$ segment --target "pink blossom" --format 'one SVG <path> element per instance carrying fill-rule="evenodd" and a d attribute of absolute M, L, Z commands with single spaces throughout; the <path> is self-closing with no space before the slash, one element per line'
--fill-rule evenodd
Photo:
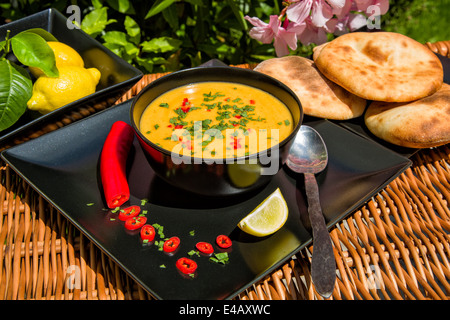
<path fill-rule="evenodd" d="M 361 14 L 349 14 L 348 17 L 347 25 L 350 31 L 352 32 L 363 27 L 367 25 L 367 21 L 365 16 Z"/>
<path fill-rule="evenodd" d="M 320 28 L 316 26 L 312 23 L 311 17 L 308 17 L 305 22 L 306 22 L 306 27 L 303 33 L 299 35 L 299 39 L 302 44 L 307 45 L 311 44 L 312 43 L 319 45 L 326 42 L 327 40 L 327 36 L 326 32 L 324 28 Z"/>
<path fill-rule="evenodd" d="M 274 40 L 274 45 L 276 53 L 278 57 L 284 56 L 289 54 L 289 51 L 287 47 L 291 48 L 293 50 L 297 49 L 298 35 L 302 34 L 306 27 L 305 23 L 298 24 L 292 22 L 288 23 L 285 23 L 286 28 L 280 26 Z M 288 22 L 286 19 L 285 22 Z"/>
<path fill-rule="evenodd" d="M 313 24 L 318 27 L 324 27 L 327 22 L 328 21 L 332 18 L 333 14 L 331 6 L 323 0 L 318 0 L 313 2 L 311 13 L 311 19 Z"/>
<path fill-rule="evenodd" d="M 332 8 L 335 9 L 341 9 L 348 3 L 352 1 L 342 0 L 327 0 L 327 1 Z"/>
<path fill-rule="evenodd" d="M 381 16 L 382 15 L 386 14 L 389 8 L 389 0 L 353 0 L 356 6 L 356 10 L 363 12 L 364 12 L 369 15 L 373 14 L 372 9 L 371 11 L 371 6 L 375 6 L 379 7 L 380 11 Z"/>
<path fill-rule="evenodd" d="M 305 21 L 305 19 L 309 16 L 313 2 L 315 0 L 303 0 L 305 1 L 300 1 L 290 4 L 286 11 L 286 15 L 289 20 L 297 23 L 301 23 Z"/>
<path fill-rule="evenodd" d="M 340 35 L 357 30 L 368 24 L 368 18 L 372 18 L 377 15 L 383 15 L 389 10 L 389 0 L 286 0 L 284 3 L 285 7 L 281 12 L 280 16 L 272 15 L 268 24 L 255 17 L 245 17 L 254 27 L 249 31 L 250 36 L 255 39 L 267 44 L 273 41 L 277 56 L 289 55 L 289 49 L 296 50 L 298 41 L 305 45 L 312 43 L 319 45 L 327 41 L 327 34 L 332 33 L 336 35 Z"/>
<path fill-rule="evenodd" d="M 306 26 L 305 24 L 298 24 L 285 20 L 285 27 L 281 26 L 281 22 L 277 15 L 271 15 L 269 24 L 262 22 L 259 18 L 246 16 L 245 19 L 251 23 L 254 27 L 249 32 L 251 37 L 264 43 L 270 43 L 274 40 L 274 45 L 277 56 L 283 56 L 289 54 L 289 50 L 288 47 L 294 50 L 297 48 L 297 43 L 298 41 L 297 34 L 302 33 Z"/>
<path fill-rule="evenodd" d="M 344 5 L 340 8 L 336 7 L 333 7 L 333 14 L 335 14 L 338 19 L 341 19 L 348 15 L 352 9 L 353 1 L 345 1 Z"/>
<path fill-rule="evenodd" d="M 275 35 L 274 29 L 277 29 L 280 22 L 277 15 L 270 16 L 270 20 L 269 24 L 262 21 L 257 17 L 253 17 L 245 16 L 245 19 L 251 23 L 254 27 L 249 31 L 249 35 L 253 38 L 265 44 L 271 43 Z"/>
<path fill-rule="evenodd" d="M 336 35 L 342 35 L 348 33 L 349 31 L 352 32 L 363 27 L 368 23 L 365 16 L 361 14 L 356 14 L 350 13 L 339 19 L 335 18 L 331 19 L 327 24 L 327 26 L 334 26 L 334 29 L 329 27 L 327 31 Z"/>

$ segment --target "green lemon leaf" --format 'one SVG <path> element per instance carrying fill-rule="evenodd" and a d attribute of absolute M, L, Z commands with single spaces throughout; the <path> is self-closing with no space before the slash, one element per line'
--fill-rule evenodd
<path fill-rule="evenodd" d="M 11 38 L 12 51 L 20 62 L 27 66 L 40 68 L 47 76 L 53 77 L 57 77 L 59 73 L 56 67 L 55 56 L 53 51 L 42 37 L 32 32 L 22 32 Z"/>
<path fill-rule="evenodd" d="M 27 108 L 27 101 L 31 98 L 32 92 L 32 82 L 27 72 L 23 68 L 16 65 L 12 62 L 8 60 L 2 60 L 0 63 L 0 131 L 4 130 L 12 125 L 20 118 Z"/>
<path fill-rule="evenodd" d="M 54 36 L 49 32 L 41 28 L 30 28 L 32 29 L 28 29 L 25 31 L 23 32 L 29 32 L 34 33 L 42 37 L 44 40 L 49 41 L 58 41 L 56 37 Z"/>

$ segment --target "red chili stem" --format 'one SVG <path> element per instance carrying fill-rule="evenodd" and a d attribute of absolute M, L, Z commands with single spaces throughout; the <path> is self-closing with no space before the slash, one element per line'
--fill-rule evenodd
<path fill-rule="evenodd" d="M 126 176 L 126 162 L 134 137 L 134 132 L 132 127 L 123 121 L 116 121 L 112 126 L 103 146 L 100 162 L 100 171 L 104 194 L 107 205 L 110 208 L 116 208 L 129 200 L 130 194 L 128 182 Z"/>

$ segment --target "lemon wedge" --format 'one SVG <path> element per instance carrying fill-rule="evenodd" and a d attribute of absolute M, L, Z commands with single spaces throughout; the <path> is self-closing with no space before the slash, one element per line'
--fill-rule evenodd
<path fill-rule="evenodd" d="M 246 216 L 238 223 L 238 227 L 243 231 L 249 234 L 260 237 L 272 234 L 279 230 L 286 222 L 288 215 L 288 208 L 285 200 L 279 188 L 278 188 L 270 195 L 250 213 Z"/>

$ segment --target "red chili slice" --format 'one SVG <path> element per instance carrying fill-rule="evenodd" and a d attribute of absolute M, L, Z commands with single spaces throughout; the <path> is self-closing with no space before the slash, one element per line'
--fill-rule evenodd
<path fill-rule="evenodd" d="M 216 238 L 216 242 L 218 246 L 225 249 L 231 247 L 232 243 L 231 239 L 228 236 L 224 235 L 220 235 Z"/>
<path fill-rule="evenodd" d="M 199 242 L 196 244 L 196 248 L 201 252 L 205 254 L 210 254 L 214 252 L 213 246 L 209 243 L 207 242 Z"/>
<path fill-rule="evenodd" d="M 180 239 L 177 237 L 172 237 L 170 238 L 164 242 L 163 247 L 163 251 L 167 253 L 168 253 L 172 252 L 176 250 L 180 244 Z"/>
<path fill-rule="evenodd" d="M 141 228 L 140 235 L 142 240 L 153 241 L 155 237 L 155 230 L 153 226 L 148 224 L 146 224 Z"/>
<path fill-rule="evenodd" d="M 126 177 L 126 162 L 134 137 L 134 131 L 132 127 L 123 121 L 116 121 L 112 126 L 103 146 L 100 161 L 100 172 L 106 203 L 109 208 L 116 208 L 129 200 L 130 194 L 128 183 Z"/>
<path fill-rule="evenodd" d="M 120 210 L 119 217 L 118 215 L 119 220 L 124 221 L 128 220 L 126 219 L 132 218 L 136 216 L 140 213 L 140 207 L 136 205 L 134 205 Z"/>
<path fill-rule="evenodd" d="M 136 217 L 130 218 L 125 221 L 125 228 L 128 230 L 136 230 L 143 226 L 146 223 L 147 219 L 146 217 L 142 216 L 138 216 Z"/>
<path fill-rule="evenodd" d="M 186 274 L 190 274 L 194 273 L 197 268 L 197 263 L 194 261 L 188 258 L 184 257 L 181 258 L 176 261 L 176 266 L 182 273 Z"/>

